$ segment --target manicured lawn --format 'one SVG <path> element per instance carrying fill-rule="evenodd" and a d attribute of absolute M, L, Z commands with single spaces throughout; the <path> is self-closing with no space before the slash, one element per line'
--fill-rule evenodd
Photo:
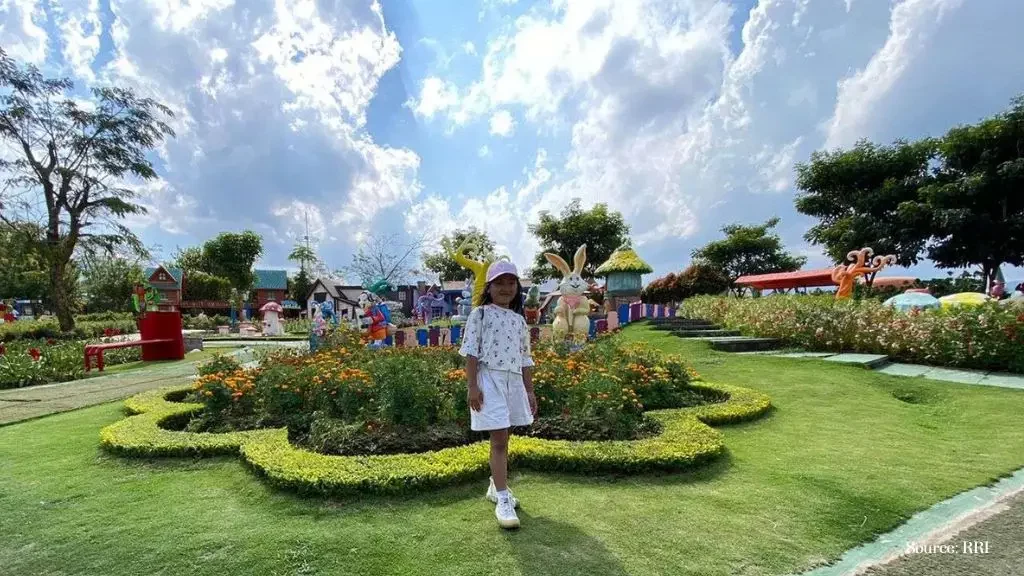
<path fill-rule="evenodd" d="M 752 387 L 770 394 L 777 409 L 761 420 L 722 428 L 729 456 L 695 474 L 613 478 L 525 473 L 513 478 L 513 488 L 523 501 L 523 530 L 504 534 L 495 525 L 492 508 L 482 497 L 484 486 L 463 486 L 402 498 L 368 498 L 340 501 L 308 499 L 272 490 L 246 470 L 239 459 L 138 461 L 106 455 L 97 449 L 99 429 L 122 417 L 120 404 L 110 404 L 0 428 L 0 558 L 5 574 L 582 574 L 783 574 L 808 568 L 899 524 L 917 510 L 1024 466 L 1024 392 L 915 380 L 813 361 L 719 354 L 667 334 L 633 327 L 622 338 L 647 340 L 666 351 L 684 354 L 706 379 Z"/>
<path fill-rule="evenodd" d="M 141 368 L 145 368 L 159 366 L 169 366 L 206 360 L 217 354 L 225 354 L 230 352 L 239 348 L 237 345 L 232 347 L 222 347 L 206 349 L 186 354 L 185 358 L 181 360 L 157 361 L 144 362 L 140 361 L 105 367 L 103 372 L 95 371 L 91 371 L 87 377 L 94 377 L 109 374 L 113 374 L 131 371 Z"/>

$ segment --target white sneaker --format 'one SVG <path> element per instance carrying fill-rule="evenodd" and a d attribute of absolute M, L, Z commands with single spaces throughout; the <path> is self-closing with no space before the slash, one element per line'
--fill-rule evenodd
<path fill-rule="evenodd" d="M 495 510 L 495 514 L 499 525 L 505 529 L 514 529 L 520 527 L 520 522 L 510 499 L 508 500 L 500 500 L 497 504 Z"/>
<path fill-rule="evenodd" d="M 492 478 L 491 477 L 488 489 L 485 497 L 493 503 L 498 503 L 498 495 Z M 509 494 L 509 497 L 512 504 L 513 508 L 519 508 L 519 500 L 513 496 L 510 489 L 506 488 Z"/>

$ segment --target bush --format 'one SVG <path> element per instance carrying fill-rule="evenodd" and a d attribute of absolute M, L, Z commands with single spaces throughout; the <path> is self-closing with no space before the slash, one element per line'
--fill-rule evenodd
<path fill-rule="evenodd" d="M 206 273 L 199 271 L 191 271 L 188 275 L 184 287 L 184 291 L 182 296 L 183 300 L 192 301 L 203 300 L 220 301 L 224 301 L 229 299 L 231 292 L 231 284 L 228 279 Z"/>
<path fill-rule="evenodd" d="M 394 349 L 373 353 L 358 342 L 358 333 L 342 329 L 333 331 L 318 354 L 300 355 L 290 350 L 267 356 L 255 370 L 241 370 L 235 363 L 215 361 L 202 368 L 192 399 L 205 407 L 200 417 L 188 427 L 190 431 L 244 429 L 255 427 L 286 427 L 295 442 L 340 454 L 346 449 L 407 450 L 424 445 L 432 436 L 442 443 L 437 448 L 470 441 L 464 360 L 450 347 Z M 658 427 L 645 416 L 645 410 L 699 405 L 712 401 L 690 385 L 690 374 L 683 362 L 641 345 L 621 346 L 606 338 L 572 354 L 543 345 L 535 350 L 534 388 L 538 403 L 538 425 L 520 431 L 527 435 L 578 440 L 630 440 L 656 433 Z M 398 435 L 412 440 L 404 443 L 393 439 Z M 453 427 L 463 430 L 460 434 L 451 433 Z"/>
<path fill-rule="evenodd" d="M 137 327 L 131 315 L 115 314 L 112 320 L 86 320 L 77 322 L 73 331 L 65 333 L 61 331 L 56 319 L 49 318 L 41 320 L 21 320 L 11 323 L 0 324 L 0 341 L 9 342 L 16 340 L 45 340 L 49 339 L 64 340 L 77 340 L 107 336 L 111 333 L 126 334 L 137 332 Z"/>
<path fill-rule="evenodd" d="M 126 410 L 135 415 L 108 426 L 100 432 L 101 447 L 111 452 L 135 457 L 241 455 L 250 467 L 274 485 L 301 493 L 338 496 L 359 492 L 388 493 L 412 492 L 487 476 L 489 451 L 486 441 L 423 453 L 374 456 L 342 456 L 317 453 L 292 446 L 285 429 L 263 429 L 217 434 L 171 431 L 168 425 L 204 410 L 202 404 L 171 402 L 169 398 L 180 399 L 190 390 L 181 388 L 150 391 L 126 400 Z M 638 441 L 598 442 L 574 442 L 517 437 L 509 446 L 510 463 L 538 470 L 583 473 L 635 473 L 660 470 L 675 471 L 693 468 L 720 456 L 724 451 L 721 435 L 709 426 L 759 418 L 771 408 L 768 396 L 745 388 L 700 382 L 692 385 L 704 395 L 724 398 L 725 402 L 689 408 L 664 410 L 649 413 L 661 428 L 661 433 Z"/>
<path fill-rule="evenodd" d="M 898 361 L 944 366 L 1018 372 L 1024 372 L 1024 315 L 1019 310 L 993 302 L 978 307 L 954 307 L 908 314 L 883 306 L 877 300 L 836 300 L 832 295 L 812 296 L 778 296 L 754 299 L 702 297 L 685 301 L 681 312 L 686 317 L 706 319 L 749 335 L 777 338 L 789 345 L 817 351 L 845 351 L 888 355 Z"/>
<path fill-rule="evenodd" d="M 76 380 L 84 377 L 84 350 L 85 342 L 73 341 L 62 341 L 53 339 L 35 340 L 22 339 L 0 344 L 0 389 L 25 387 L 33 385 Z M 141 353 L 138 347 L 110 350 L 105 353 L 105 363 L 110 366 L 140 360 Z"/>

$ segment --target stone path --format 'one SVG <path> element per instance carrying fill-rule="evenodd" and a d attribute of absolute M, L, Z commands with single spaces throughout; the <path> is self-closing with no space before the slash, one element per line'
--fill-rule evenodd
<path fill-rule="evenodd" d="M 57 413 L 122 399 L 147 390 L 186 381 L 194 377 L 196 362 L 178 362 L 137 369 L 68 382 L 0 390 L 0 426 Z M 244 362 L 252 362 L 252 349 L 240 349 L 229 354 Z"/>
<path fill-rule="evenodd" d="M 895 530 L 879 537 L 874 541 L 850 550 L 836 563 L 806 572 L 801 576 L 895 576 L 1020 575 L 1024 573 L 1024 468 L 990 486 L 980 487 L 964 492 L 920 512 Z"/>

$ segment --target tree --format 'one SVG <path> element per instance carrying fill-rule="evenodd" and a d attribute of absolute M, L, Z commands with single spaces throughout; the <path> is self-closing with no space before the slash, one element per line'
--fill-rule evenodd
<path fill-rule="evenodd" d="M 187 276 L 194 272 L 207 270 L 208 266 L 204 259 L 202 247 L 188 247 L 184 249 L 178 248 L 173 256 L 171 261 L 164 264 L 168 267 L 178 268 L 184 271 Z"/>
<path fill-rule="evenodd" d="M 0 172 L 7 176 L 0 191 L 0 220 L 13 230 L 20 232 L 19 221 L 32 221 L 42 226 L 46 236 L 38 251 L 47 267 L 52 304 L 62 331 L 74 328 L 73 301 L 68 276 L 75 253 L 112 252 L 115 247 L 125 246 L 142 255 L 146 250 L 130 228 L 117 220 L 127 215 L 145 213 L 145 208 L 133 202 L 138 194 L 121 183 L 126 176 L 146 180 L 158 177 L 146 153 L 174 133 L 161 117 L 172 117 L 170 109 L 154 100 L 137 96 L 128 88 L 93 88 L 93 101 L 87 105 L 63 95 L 74 87 L 69 78 L 46 79 L 35 66 L 20 66 L 0 48 L 0 139 L 13 154 L 0 159 Z"/>
<path fill-rule="evenodd" d="M 463 281 L 470 278 L 471 272 L 457 263 L 452 257 L 452 253 L 461 245 L 468 242 L 467 256 L 480 262 L 494 257 L 495 243 L 484 233 L 473 226 L 463 230 L 456 230 L 440 239 L 440 251 L 433 253 L 426 253 L 422 254 L 423 263 L 426 268 L 440 277 L 442 281 Z"/>
<path fill-rule="evenodd" d="M 314 282 L 306 271 L 301 269 L 294 277 L 289 279 L 289 291 L 292 299 L 298 302 L 303 306 L 312 289 Z"/>
<path fill-rule="evenodd" d="M 199 301 L 203 300 L 222 301 L 227 301 L 231 294 L 231 284 L 228 279 L 197 270 L 192 270 L 186 273 L 182 299 L 186 301 Z"/>
<path fill-rule="evenodd" d="M 415 256 L 422 248 L 425 242 L 423 238 L 416 238 L 406 242 L 401 241 L 396 233 L 384 235 L 371 234 L 354 255 L 351 264 L 344 269 L 344 273 L 357 279 L 365 285 L 384 279 L 389 285 L 397 285 L 405 283 L 409 277 L 418 272 L 412 266 Z"/>
<path fill-rule="evenodd" d="M 902 203 L 917 200 L 919 188 L 930 180 L 929 163 L 935 156 L 936 141 L 929 139 L 916 142 L 898 141 L 889 146 L 881 146 L 862 140 L 849 150 L 821 151 L 813 153 L 808 164 L 797 164 L 797 186 L 801 191 L 795 200 L 797 211 L 820 220 L 804 236 L 814 245 L 822 245 L 830 258 L 837 263 L 845 262 L 848 252 L 870 246 L 877 254 L 894 255 L 901 266 L 916 265 L 930 233 L 898 208 Z"/>
<path fill-rule="evenodd" d="M 680 287 L 681 299 L 702 295 L 710 295 L 721 294 L 730 288 L 731 284 L 730 280 L 719 268 L 702 262 L 695 262 L 682 271 L 677 277 L 677 281 Z"/>
<path fill-rule="evenodd" d="M 288 256 L 289 260 L 297 262 L 300 266 L 300 270 L 304 272 L 315 267 L 319 259 L 314 250 L 309 246 L 305 244 L 296 244 Z"/>
<path fill-rule="evenodd" d="M 586 211 L 582 210 L 580 199 L 575 198 L 563 210 L 559 218 L 546 211 L 541 212 L 537 223 L 529 225 L 529 231 L 537 237 L 542 248 L 535 258 L 535 264 L 530 273 L 530 277 L 537 283 L 551 278 L 560 279 L 562 274 L 549 264 L 543 255 L 548 252 L 558 254 L 568 262 L 572 262 L 576 250 L 583 244 L 587 244 L 587 262 L 581 275 L 588 279 L 594 278 L 594 271 L 620 246 L 627 240 L 629 229 L 620 212 L 609 211 L 606 204 L 600 203 Z"/>
<path fill-rule="evenodd" d="M 727 238 L 714 241 L 692 252 L 693 258 L 703 264 L 709 265 L 721 271 L 727 276 L 731 286 L 740 276 L 776 272 L 785 272 L 797 270 L 807 262 L 805 257 L 795 256 L 784 251 L 779 235 L 769 232 L 777 226 L 780 220 L 776 218 L 771 218 L 762 225 L 746 225 L 734 224 L 725 226 L 721 230 Z"/>
<path fill-rule="evenodd" d="M 42 228 L 30 223 L 16 225 L 31 228 L 27 230 L 16 230 L 6 226 L 0 227 L 0 287 L 0 299 L 21 298 L 42 300 L 48 296 L 48 273 L 45 262 L 38 248 L 43 244 L 44 233 Z"/>
<path fill-rule="evenodd" d="M 132 310 L 131 294 L 135 285 L 143 283 L 144 279 L 143 269 L 139 262 L 117 257 L 109 258 L 92 258 L 85 261 L 82 274 L 82 288 L 86 312 L 128 312 Z"/>
<path fill-rule="evenodd" d="M 939 161 L 933 181 L 922 188 L 918 200 L 905 203 L 902 210 L 905 218 L 920 223 L 921 228 L 930 232 L 927 254 L 940 268 L 980 267 L 985 288 L 990 286 L 997 268 L 1003 264 L 1024 265 L 1024 143 L 1024 96 L 1017 96 L 1009 110 L 975 124 L 952 128 L 938 143 Z"/>
<path fill-rule="evenodd" d="M 255 279 L 252 269 L 255 262 L 263 253 L 261 236 L 252 231 L 247 230 L 240 233 L 233 233 L 225 232 L 204 243 L 202 250 L 203 271 L 213 275 L 227 279 L 233 288 L 241 293 L 250 289 L 254 283 Z"/>

